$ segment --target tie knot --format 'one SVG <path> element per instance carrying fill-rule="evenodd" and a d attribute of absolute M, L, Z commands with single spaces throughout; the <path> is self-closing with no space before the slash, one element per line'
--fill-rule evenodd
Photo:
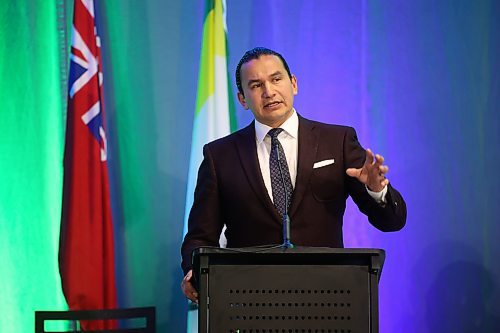
<path fill-rule="evenodd" d="M 271 138 L 272 140 L 277 139 L 278 135 L 284 130 L 281 128 L 274 128 L 270 130 L 269 130 L 268 134 Z"/>

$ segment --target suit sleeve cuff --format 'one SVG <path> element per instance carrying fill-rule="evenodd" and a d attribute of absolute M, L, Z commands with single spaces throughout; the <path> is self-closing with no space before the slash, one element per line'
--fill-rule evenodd
<path fill-rule="evenodd" d="M 365 187 L 368 193 L 377 203 L 381 205 L 385 205 L 386 203 L 387 186 L 384 187 L 382 191 L 378 192 L 376 192 L 369 190 L 367 186 L 365 184 Z"/>

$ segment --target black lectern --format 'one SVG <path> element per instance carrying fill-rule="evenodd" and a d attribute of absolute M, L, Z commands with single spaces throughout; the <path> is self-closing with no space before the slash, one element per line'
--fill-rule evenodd
<path fill-rule="evenodd" d="M 193 270 L 199 292 L 199 320 L 198 325 L 200 333 L 370 333 L 378 333 L 378 284 L 385 257 L 385 251 L 377 249 L 344 249 L 297 247 L 292 249 L 274 248 L 270 249 L 258 248 L 225 249 L 215 248 L 201 248 L 194 251 L 193 258 Z"/>

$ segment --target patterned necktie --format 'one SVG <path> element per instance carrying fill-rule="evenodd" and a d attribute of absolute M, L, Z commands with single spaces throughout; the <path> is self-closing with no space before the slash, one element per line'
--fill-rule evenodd
<path fill-rule="evenodd" d="M 282 216 L 287 212 L 290 204 L 293 191 L 289 170 L 283 148 L 277 136 L 284 130 L 281 128 L 274 128 L 269 131 L 268 134 L 271 138 L 271 150 L 269 163 L 270 169 L 272 191 L 274 204 L 277 209 L 279 214 Z M 281 174 L 280 172 L 280 168 L 278 163 L 281 163 Z"/>

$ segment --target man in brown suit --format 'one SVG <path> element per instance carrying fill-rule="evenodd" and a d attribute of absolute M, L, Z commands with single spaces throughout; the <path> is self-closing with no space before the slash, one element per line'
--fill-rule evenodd
<path fill-rule="evenodd" d="M 292 193 L 283 211 L 289 215 L 291 222 L 291 237 L 293 244 L 301 246 L 343 247 L 342 224 L 347 199 L 350 195 L 361 211 L 368 216 L 370 223 L 382 231 L 399 231 L 406 223 L 406 205 L 400 194 L 390 185 L 385 175 L 389 171 L 382 156 L 373 154 L 370 150 L 364 150 L 358 142 L 354 128 L 320 123 L 302 118 L 293 107 L 293 100 L 298 91 L 297 78 L 292 75 L 286 62 L 280 54 L 266 48 L 255 48 L 245 53 L 236 70 L 239 101 L 245 109 L 251 109 L 255 119 L 250 125 L 226 137 L 207 144 L 203 149 L 204 159 L 200 167 L 193 205 L 189 216 L 188 229 L 182 247 L 182 267 L 185 274 L 181 287 L 186 297 L 196 302 L 197 294 L 190 281 L 192 276 L 191 265 L 192 250 L 202 246 L 218 246 L 220 232 L 226 224 L 227 247 L 243 247 L 282 243 L 282 209 L 278 210 L 279 197 L 273 181 L 271 143 L 272 129 L 279 128 L 277 135 L 280 152 L 287 159 L 284 165 Z"/>

